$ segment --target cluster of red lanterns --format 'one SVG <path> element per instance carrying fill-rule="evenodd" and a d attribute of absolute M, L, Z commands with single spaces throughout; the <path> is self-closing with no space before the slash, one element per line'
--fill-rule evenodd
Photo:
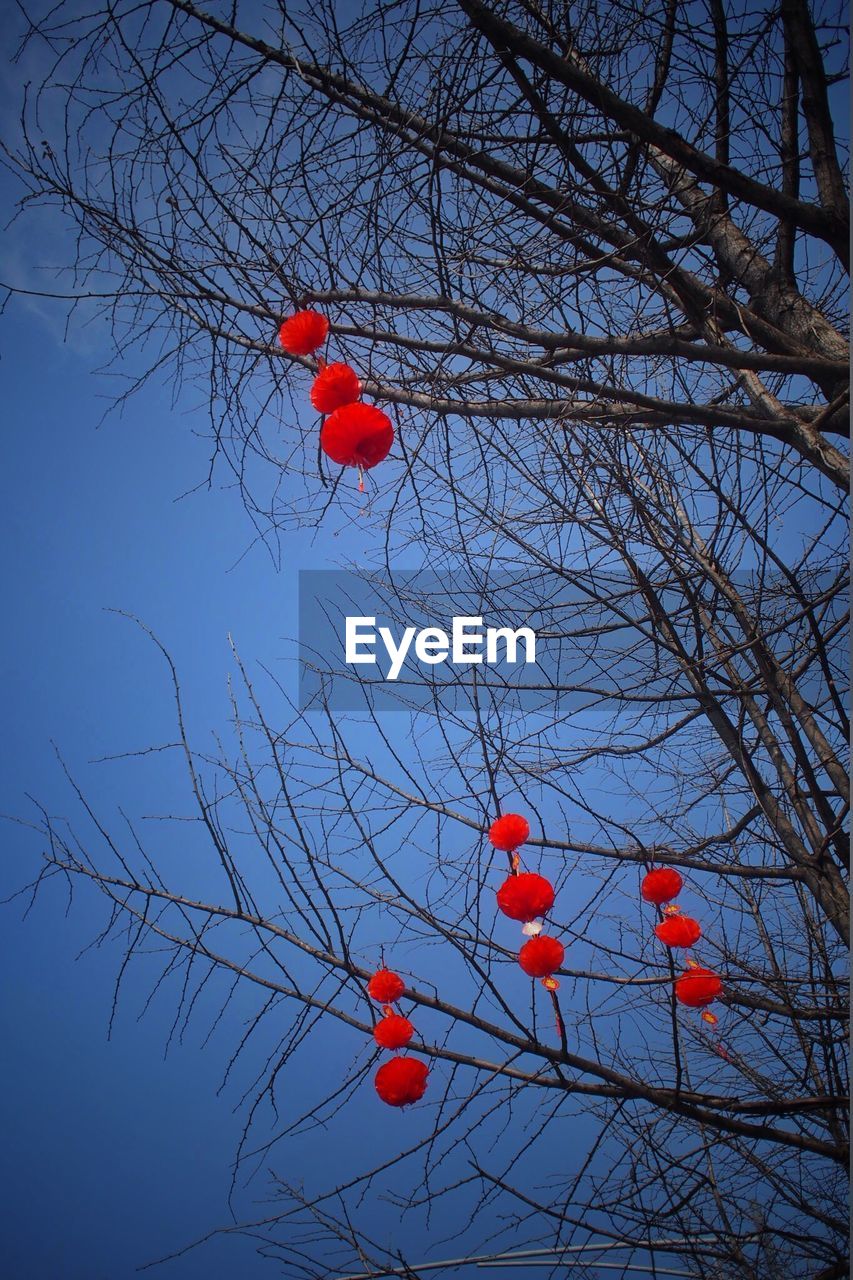
<path fill-rule="evenodd" d="M 523 924 L 522 932 L 529 940 L 521 947 L 518 958 L 521 969 L 532 978 L 540 979 L 549 991 L 555 992 L 560 984 L 552 975 L 562 966 L 565 955 L 564 945 L 555 938 L 542 934 L 542 920 L 554 905 L 555 897 L 553 886 L 546 878 L 538 874 L 520 871 L 520 857 L 517 850 L 528 839 L 530 832 L 529 822 L 521 815 L 508 813 L 495 820 L 489 829 L 489 839 L 494 847 L 510 855 L 511 873 L 497 891 L 497 904 L 500 911 L 509 918 Z"/>
<path fill-rule="evenodd" d="M 395 1012 L 392 1006 L 403 994 L 406 986 L 397 974 L 382 967 L 369 980 L 367 990 L 369 996 L 382 1006 L 383 1017 L 374 1026 L 374 1039 L 379 1046 L 393 1051 L 406 1048 L 414 1035 L 414 1027 L 410 1020 Z M 402 1107 L 418 1101 L 425 1093 L 429 1073 L 426 1064 L 418 1059 L 396 1053 L 391 1059 L 378 1068 L 374 1082 L 377 1093 L 381 1100 L 390 1106 Z"/>
<path fill-rule="evenodd" d="M 310 393 L 310 400 L 315 409 L 326 416 L 320 431 L 320 445 L 325 454 L 340 465 L 357 467 L 359 474 L 359 490 L 364 491 L 363 473 L 385 459 L 393 443 L 394 431 L 390 418 L 378 408 L 361 402 L 362 384 L 354 369 L 342 362 L 327 363 L 322 356 L 317 356 L 317 371 Z M 329 329 L 328 319 L 319 312 L 310 309 L 297 312 L 282 323 L 279 332 L 279 342 L 284 350 L 294 356 L 311 356 L 326 342 Z"/>
<path fill-rule="evenodd" d="M 663 918 L 655 927 L 655 934 L 664 945 L 671 949 L 692 947 L 702 936 L 701 927 L 696 920 L 682 913 L 680 907 L 673 902 L 682 889 L 683 879 L 679 872 L 670 867 L 659 867 L 647 872 L 641 884 L 642 899 L 660 908 Z M 699 964 L 689 955 L 685 961 L 685 971 L 675 982 L 675 996 L 677 1001 L 686 1007 L 703 1009 L 701 1018 L 714 1027 L 719 1019 L 707 1007 L 722 994 L 722 981 L 716 972 Z"/>

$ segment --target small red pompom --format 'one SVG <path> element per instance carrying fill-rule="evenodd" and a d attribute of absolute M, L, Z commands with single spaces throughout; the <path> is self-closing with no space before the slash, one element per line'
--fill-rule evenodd
<path fill-rule="evenodd" d="M 675 981 L 675 994 L 677 1001 L 683 1005 L 694 1008 L 701 1008 L 712 1003 L 722 993 L 722 981 L 713 970 L 696 965 L 688 969 Z"/>
<path fill-rule="evenodd" d="M 321 413 L 329 414 L 344 405 L 358 401 L 362 391 L 362 384 L 355 372 L 350 366 L 344 363 L 331 363 L 323 368 L 314 380 L 310 393 L 311 404 Z"/>
<path fill-rule="evenodd" d="M 508 878 L 497 891 L 497 904 L 502 913 L 514 920 L 525 922 L 546 914 L 554 904 L 555 896 L 553 887 L 547 879 L 535 873 L 522 873 Z"/>
<path fill-rule="evenodd" d="M 647 873 L 641 884 L 641 894 L 644 900 L 657 905 L 661 905 L 675 898 L 681 890 L 683 883 L 681 875 L 675 869 L 664 867 L 654 869 Z"/>
<path fill-rule="evenodd" d="M 424 1061 L 414 1058 L 396 1056 L 379 1068 L 374 1081 L 376 1090 L 381 1100 L 391 1106 L 400 1107 L 416 1102 L 424 1095 L 427 1086 L 428 1070 Z"/>
<path fill-rule="evenodd" d="M 528 839 L 530 832 L 529 824 L 523 816 L 512 813 L 501 816 L 493 822 L 489 831 L 489 839 L 495 848 L 511 853 Z"/>
<path fill-rule="evenodd" d="M 379 969 L 369 980 L 367 990 L 370 997 L 376 1002 L 381 1004 L 394 1002 L 398 1000 L 405 990 L 405 984 L 398 975 L 387 969 Z"/>
<path fill-rule="evenodd" d="M 328 333 L 329 323 L 325 316 L 313 310 L 305 310 L 296 313 L 283 322 L 279 331 L 279 341 L 284 350 L 293 355 L 309 355 L 324 343 Z"/>
<path fill-rule="evenodd" d="M 549 976 L 562 965 L 565 955 L 565 948 L 557 939 L 543 935 L 539 935 L 530 939 L 521 949 L 518 957 L 521 968 L 532 978 L 544 978 Z"/>
<path fill-rule="evenodd" d="M 404 1047 L 409 1043 L 414 1034 L 413 1024 L 406 1018 L 396 1014 L 388 1014 L 375 1025 L 373 1033 L 376 1043 L 384 1048 L 392 1050 Z"/>
<path fill-rule="evenodd" d="M 680 947 L 685 948 L 694 945 L 702 935 L 702 931 L 698 922 L 691 917 L 678 914 L 669 917 L 654 927 L 657 938 L 669 948 Z"/>
<path fill-rule="evenodd" d="M 394 437 L 393 425 L 387 415 L 375 406 L 357 402 L 341 406 L 326 419 L 321 429 L 320 442 L 322 449 L 334 461 L 345 466 L 358 466 L 366 470 L 376 465 L 386 457 L 393 443 Z"/>

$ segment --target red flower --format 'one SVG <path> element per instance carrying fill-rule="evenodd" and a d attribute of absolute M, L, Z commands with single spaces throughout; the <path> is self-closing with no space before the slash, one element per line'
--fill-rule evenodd
<path fill-rule="evenodd" d="M 508 877 L 497 891 L 497 904 L 502 913 L 512 919 L 525 922 L 546 914 L 554 904 L 555 896 L 553 887 L 547 879 L 535 873 L 522 873 Z"/>
<path fill-rule="evenodd" d="M 399 999 L 405 989 L 405 985 L 398 975 L 387 969 L 380 969 L 369 980 L 367 990 L 370 997 L 376 1002 L 381 1004 L 394 1002 Z"/>
<path fill-rule="evenodd" d="M 565 947 L 557 940 L 544 934 L 532 938 L 522 947 L 518 957 L 521 968 L 532 978 L 544 978 L 550 975 L 562 965 L 565 955 Z"/>
<path fill-rule="evenodd" d="M 655 868 L 647 873 L 641 884 L 641 895 L 645 901 L 658 905 L 661 905 L 675 898 L 681 890 L 683 883 L 682 877 L 676 870 L 667 867 Z"/>
<path fill-rule="evenodd" d="M 423 1061 L 414 1058 L 396 1056 L 381 1066 L 375 1076 L 375 1088 L 381 1100 L 391 1106 L 400 1107 L 416 1102 L 422 1097 L 427 1087 L 428 1069 Z"/>
<path fill-rule="evenodd" d="M 521 845 L 528 839 L 530 832 L 529 824 L 523 816 L 513 813 L 509 813 L 500 817 L 493 822 L 489 831 L 489 838 L 494 847 L 502 851 L 511 852 Z"/>
<path fill-rule="evenodd" d="M 675 982 L 675 994 L 677 1001 L 683 1005 L 694 1008 L 701 1008 L 712 1003 L 722 993 L 722 980 L 713 970 L 696 965 L 686 970 Z"/>
<path fill-rule="evenodd" d="M 323 368 L 314 380 L 310 393 L 311 404 L 321 413 L 328 414 L 340 407 L 358 400 L 362 391 L 362 384 L 355 372 L 350 366 L 344 363 L 331 363 Z"/>
<path fill-rule="evenodd" d="M 377 1044 L 384 1048 L 392 1050 L 403 1047 L 409 1043 L 414 1034 L 414 1026 L 407 1018 L 392 1013 L 381 1019 L 374 1028 L 373 1035 Z"/>
<path fill-rule="evenodd" d="M 296 313 L 283 322 L 279 331 L 279 341 L 284 350 L 293 355 L 309 355 L 324 343 L 328 334 L 329 322 L 325 316 L 313 310 L 305 310 Z"/>
<path fill-rule="evenodd" d="M 678 914 L 670 916 L 654 927 L 657 938 L 668 947 L 689 947 L 695 944 L 702 935 L 702 930 L 697 921 L 690 917 Z"/>
<path fill-rule="evenodd" d="M 326 419 L 321 429 L 320 442 L 322 449 L 334 461 L 345 466 L 358 466 L 365 470 L 375 466 L 387 456 L 394 439 L 393 427 L 389 417 L 375 406 L 356 402 L 342 405 Z"/>

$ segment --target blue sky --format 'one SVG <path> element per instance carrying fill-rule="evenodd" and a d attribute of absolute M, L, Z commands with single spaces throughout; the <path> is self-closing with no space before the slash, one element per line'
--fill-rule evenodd
<path fill-rule="evenodd" d="M 92 356 L 61 346 L 52 327 L 30 308 L 15 306 L 3 323 L 1 376 L 4 407 L 2 486 L 2 581 L 7 616 L 0 643 L 4 697 L 0 810 L 17 816 L 31 813 L 28 792 L 54 813 L 70 810 L 70 795 L 52 751 L 52 740 L 107 813 L 145 788 L 156 812 L 177 795 L 170 763 L 88 765 L 97 757 L 171 739 L 172 701 L 161 660 L 132 624 L 103 611 L 114 607 L 137 613 L 161 636 L 182 670 L 193 723 L 210 727 L 227 715 L 228 631 L 247 652 L 274 662 L 293 618 L 292 568 L 275 575 L 261 549 L 234 563 L 251 534 L 235 495 L 213 492 L 175 501 L 204 472 L 204 446 L 190 436 L 166 397 L 152 389 L 130 404 L 123 418 L 99 427 L 106 382 L 90 373 Z M 164 1043 L 173 1012 L 164 1002 L 137 1024 L 139 993 L 132 988 L 108 1044 L 107 1031 L 116 956 L 91 951 L 74 964 L 102 911 L 85 896 L 68 917 L 59 893 L 50 895 L 26 922 L 17 908 L 3 912 L 4 1032 L 3 1169 L 7 1198 L 3 1270 L 21 1280 L 55 1276 L 67 1280 L 129 1277 L 135 1265 L 224 1219 L 224 1193 L 241 1120 L 231 1112 L 235 1096 L 215 1098 L 223 1066 L 220 1055 L 177 1050 L 164 1061 Z M 34 864 L 21 860 L 25 834 L 8 822 L 3 828 L 4 886 L 14 887 Z M 182 1278 L 210 1274 L 201 1253 L 172 1268 Z M 243 1246 L 240 1272 L 253 1275 L 251 1254 Z M 229 1245 L 217 1244 L 217 1258 L 227 1262 Z M 290 565 L 308 550 L 300 545 Z"/>

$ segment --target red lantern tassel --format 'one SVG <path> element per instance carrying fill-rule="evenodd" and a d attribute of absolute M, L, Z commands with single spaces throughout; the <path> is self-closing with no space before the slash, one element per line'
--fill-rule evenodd
<path fill-rule="evenodd" d="M 554 1011 L 556 1028 L 563 1052 L 568 1052 L 567 1034 L 557 995 L 559 984 L 558 980 L 552 977 L 546 977 L 541 980 L 543 985 L 550 994 Z"/>

